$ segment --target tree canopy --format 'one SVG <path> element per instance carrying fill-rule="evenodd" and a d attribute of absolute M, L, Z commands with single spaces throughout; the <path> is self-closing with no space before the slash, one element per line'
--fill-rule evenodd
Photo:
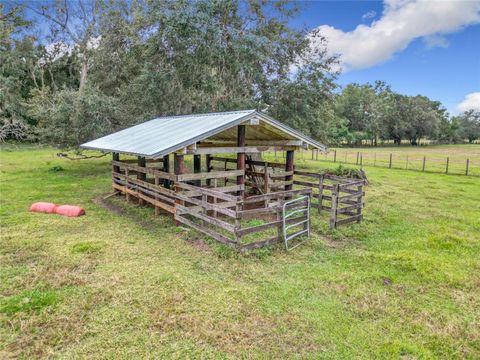
<path fill-rule="evenodd" d="M 264 111 L 281 121 L 327 144 L 345 143 L 356 144 L 368 142 L 374 145 L 383 140 L 401 141 L 406 138 L 414 145 L 424 137 L 446 141 L 475 141 L 478 137 L 478 115 L 473 112 L 450 118 L 441 104 L 422 96 L 408 96 L 395 93 L 383 81 L 372 84 L 350 84 L 340 90 L 336 82 L 336 58 L 326 55 L 327 42 L 313 54 L 306 30 L 296 30 L 289 23 L 298 12 L 298 7 L 286 1 L 189 0 L 128 0 L 108 1 L 96 0 L 72 2 L 36 2 L 7 7 L 1 3 L 0 44 L 0 140 L 11 138 L 33 139 L 63 147 L 70 147 L 157 116 L 254 108 Z"/>

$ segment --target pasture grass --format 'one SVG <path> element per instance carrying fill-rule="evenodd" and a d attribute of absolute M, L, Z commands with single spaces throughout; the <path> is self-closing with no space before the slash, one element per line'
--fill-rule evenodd
<path fill-rule="evenodd" d="M 73 161 L 56 158 L 54 148 L 22 147 L 2 149 L 0 163 L 0 212 L 1 230 L 0 253 L 0 358 L 54 357 L 59 358 L 363 358 L 445 359 L 480 358 L 480 178 L 413 172 L 370 167 L 366 169 L 370 183 L 366 189 L 365 221 L 360 224 L 329 231 L 326 215 L 313 217 L 313 237 L 292 252 L 286 253 L 281 246 L 240 254 L 192 230 L 178 227 L 166 216 L 155 217 L 151 208 L 127 204 L 120 199 L 110 199 L 126 212 L 123 216 L 96 205 L 91 199 L 111 191 L 109 158 Z M 27 212 L 35 200 L 84 206 L 87 216 L 76 218 Z M 337 164 L 300 161 L 297 166 L 313 169 Z"/>

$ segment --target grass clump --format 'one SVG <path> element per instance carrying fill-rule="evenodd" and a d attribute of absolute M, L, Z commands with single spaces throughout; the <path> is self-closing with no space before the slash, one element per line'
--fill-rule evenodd
<path fill-rule="evenodd" d="M 102 250 L 105 245 L 105 243 L 97 241 L 87 241 L 85 242 L 80 242 L 73 245 L 71 250 L 73 254 L 74 253 L 85 254 L 90 254 L 98 252 Z"/>
<path fill-rule="evenodd" d="M 31 291 L 24 291 L 16 295 L 6 297 L 0 301 L 0 312 L 8 315 L 12 315 L 19 312 L 23 312 L 26 313 L 34 311 L 39 311 L 42 309 L 55 304 L 60 300 L 60 297 L 56 291 L 52 290 L 33 290 Z"/>

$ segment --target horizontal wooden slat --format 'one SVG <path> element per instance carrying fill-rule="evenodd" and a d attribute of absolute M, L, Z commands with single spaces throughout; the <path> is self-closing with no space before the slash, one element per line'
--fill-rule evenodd
<path fill-rule="evenodd" d="M 112 187 L 123 192 L 128 194 L 142 199 L 150 203 L 155 206 L 159 207 L 171 213 L 174 213 L 174 207 L 166 204 L 162 202 L 151 198 L 145 195 L 133 190 L 129 189 L 124 186 L 114 183 L 112 183 Z"/>
<path fill-rule="evenodd" d="M 363 216 L 361 213 L 360 215 L 356 215 L 345 219 L 339 220 L 336 221 L 335 225 L 337 226 L 345 224 L 359 220 L 362 220 Z"/>
<path fill-rule="evenodd" d="M 257 202 L 261 200 L 275 199 L 277 198 L 289 196 L 300 195 L 304 195 L 311 194 L 312 190 L 310 188 L 306 189 L 289 190 L 271 193 L 259 195 L 249 197 L 243 200 L 243 203 L 248 203 Z"/>
<path fill-rule="evenodd" d="M 177 215 L 178 214 L 188 214 L 211 224 L 219 227 L 225 230 L 229 231 L 233 233 L 235 229 L 234 225 L 228 223 L 222 220 L 215 218 L 209 216 L 198 211 L 191 211 L 194 210 L 184 206 L 177 204 L 175 206 Z"/>
<path fill-rule="evenodd" d="M 294 179 L 293 184 L 298 185 L 309 187 L 311 187 L 318 188 L 319 184 L 318 183 L 314 183 L 302 181 L 295 180 Z"/>
<path fill-rule="evenodd" d="M 121 174 L 116 173 L 112 173 L 112 176 L 128 181 L 128 182 L 142 186 L 148 189 L 150 189 L 169 196 L 173 197 L 175 196 L 175 192 L 162 186 L 153 184 L 145 181 L 134 178 Z"/>
<path fill-rule="evenodd" d="M 278 220 L 272 222 L 255 226 L 251 227 L 244 228 L 238 229 L 236 231 L 237 235 L 242 236 L 250 233 L 262 231 L 271 228 L 277 227 L 281 225 L 283 225 L 283 220 Z M 301 220 L 306 219 L 306 216 L 298 216 L 300 217 L 291 218 L 287 219 L 286 222 L 288 224 L 294 223 Z"/>
<path fill-rule="evenodd" d="M 356 181 L 352 181 L 347 183 L 339 184 L 339 189 L 342 189 L 351 186 L 362 186 L 366 183 L 365 182 L 364 180 L 358 180 Z"/>
<path fill-rule="evenodd" d="M 209 236 L 210 236 L 216 240 L 228 245 L 235 246 L 237 246 L 239 243 L 233 240 L 229 239 L 229 238 L 210 229 L 202 226 L 180 215 L 175 214 L 175 220 L 176 220 L 192 228 Z"/>
<path fill-rule="evenodd" d="M 115 165 L 120 167 L 121 168 L 132 170 L 147 174 L 156 175 L 161 178 L 170 180 L 175 181 L 176 177 L 175 175 L 151 168 L 138 166 L 138 165 L 131 164 L 127 164 L 120 161 L 112 161 L 112 165 Z"/>
<path fill-rule="evenodd" d="M 235 196 L 227 194 L 217 191 L 213 189 L 199 187 L 186 184 L 181 182 L 176 182 L 175 186 L 186 190 L 197 191 L 203 194 L 204 194 L 221 199 L 228 201 L 235 201 L 240 200 L 240 197 Z"/>
<path fill-rule="evenodd" d="M 353 198 L 361 197 L 361 196 L 365 195 L 365 193 L 361 191 L 348 195 L 342 196 L 340 196 L 337 198 L 339 202 L 343 202 L 345 200 L 349 200 Z"/>
<path fill-rule="evenodd" d="M 337 208 L 337 212 L 338 214 L 347 213 L 353 210 L 357 209 L 361 209 L 363 206 L 363 204 L 362 203 L 358 203 L 353 205 L 352 205 L 341 208 Z"/>
<path fill-rule="evenodd" d="M 321 174 L 309 172 L 296 170 L 295 169 L 294 174 L 297 175 L 310 177 L 319 178 Z"/>
<path fill-rule="evenodd" d="M 185 174 L 177 175 L 177 180 L 180 181 L 199 180 L 206 179 L 210 179 L 230 177 L 244 175 L 244 170 L 230 170 L 226 171 L 222 171 L 208 172 L 189 174 Z"/>
<path fill-rule="evenodd" d="M 150 190 L 141 186 L 125 181 L 117 179 L 114 179 L 114 182 L 117 183 L 122 186 L 126 186 L 127 188 L 136 190 L 151 196 L 152 197 L 158 200 L 161 200 L 168 203 L 172 204 L 176 201 L 175 200 L 167 195 L 164 195 L 159 193 L 155 190 Z"/>
<path fill-rule="evenodd" d="M 232 218 L 236 218 L 236 212 L 232 210 L 225 208 L 229 205 L 231 206 L 232 202 L 220 203 L 215 204 L 202 202 L 202 200 L 191 198 L 184 196 L 180 193 L 178 193 L 177 196 L 178 199 L 200 206 L 206 209 L 207 210 L 211 210 L 216 211 Z"/>
<path fill-rule="evenodd" d="M 271 179 L 275 179 L 279 178 L 279 179 L 283 178 L 287 176 L 292 176 L 294 172 L 292 171 L 286 171 L 282 172 L 276 172 L 269 175 Z"/>

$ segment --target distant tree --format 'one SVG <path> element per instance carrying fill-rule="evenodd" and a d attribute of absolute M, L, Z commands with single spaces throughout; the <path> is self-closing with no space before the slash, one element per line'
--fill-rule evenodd
<path fill-rule="evenodd" d="M 455 118 L 456 121 L 458 121 L 458 135 L 462 140 L 467 139 L 469 143 L 473 143 L 475 140 L 480 139 L 480 112 L 474 110 L 470 110 L 465 112 L 461 115 Z"/>

